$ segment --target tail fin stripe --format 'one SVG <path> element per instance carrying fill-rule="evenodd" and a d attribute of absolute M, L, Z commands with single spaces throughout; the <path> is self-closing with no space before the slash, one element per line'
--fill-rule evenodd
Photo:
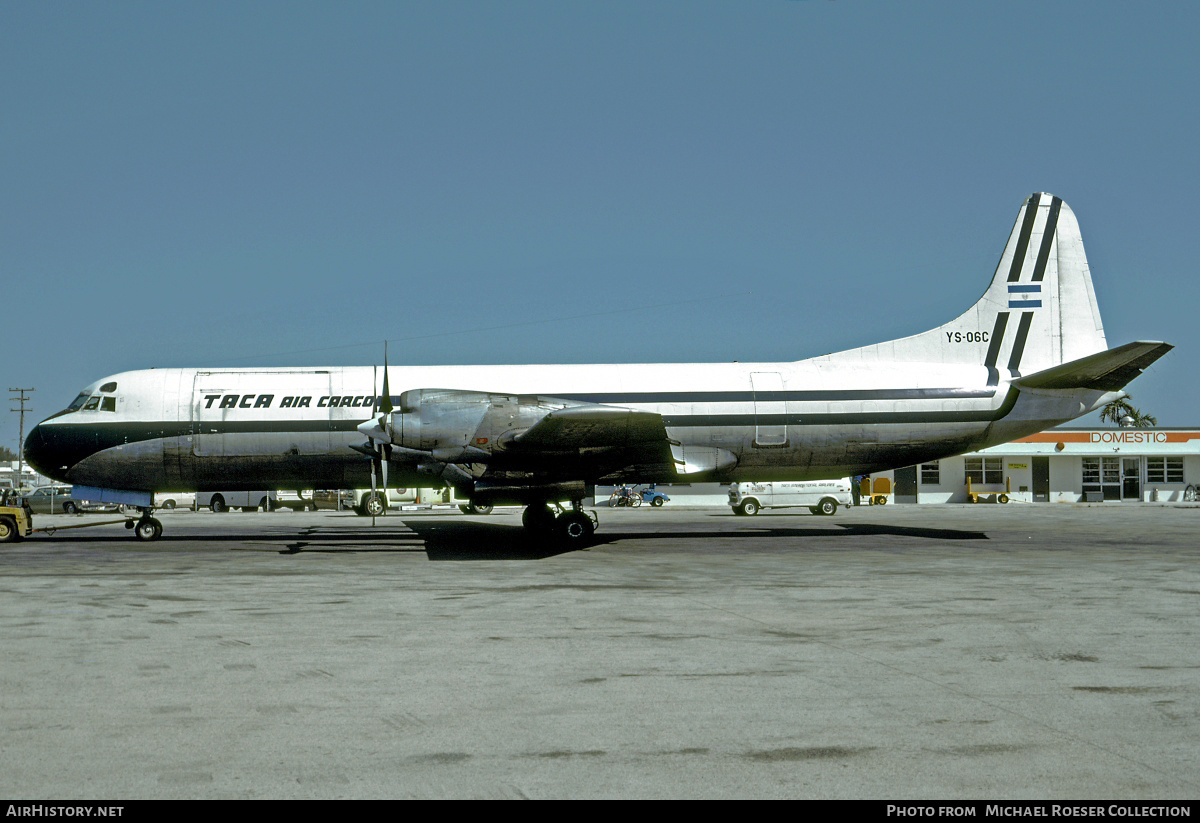
<path fill-rule="evenodd" d="M 1046 226 L 1043 233 L 1042 240 L 1033 276 L 1033 282 L 1039 282 L 1043 280 L 1052 244 L 1057 228 L 1057 223 L 1062 200 L 1057 197 L 1053 197 L 1050 208 Z"/>
<path fill-rule="evenodd" d="M 1010 270 L 1007 280 L 1013 282 L 1019 280 L 1024 264 L 1029 242 L 1037 212 L 1040 194 L 1035 194 L 1030 197 L 1027 205 L 1020 232 L 1018 242 L 1010 266 Z"/>
<path fill-rule="evenodd" d="M 998 312 L 996 319 L 984 365 L 988 368 L 988 386 L 997 386 L 999 381 L 999 376 L 996 366 L 1009 314 L 1008 312 Z"/>
<path fill-rule="evenodd" d="M 1018 368 L 1022 357 L 1028 334 L 1034 314 L 1033 312 L 1022 312 L 1013 349 L 1010 355 L 1008 370 L 1014 378 L 1019 376 Z"/>

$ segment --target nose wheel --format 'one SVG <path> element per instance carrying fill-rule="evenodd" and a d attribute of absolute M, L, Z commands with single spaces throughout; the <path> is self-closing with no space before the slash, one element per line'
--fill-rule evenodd
<path fill-rule="evenodd" d="M 132 528 L 135 537 L 140 541 L 153 541 L 160 538 L 163 531 L 163 527 L 160 521 L 148 515 L 145 515 L 137 521 L 127 521 L 127 528 Z"/>

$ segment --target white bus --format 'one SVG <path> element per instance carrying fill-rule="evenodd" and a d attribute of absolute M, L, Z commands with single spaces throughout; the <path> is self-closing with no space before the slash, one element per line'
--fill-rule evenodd
<path fill-rule="evenodd" d="M 277 504 L 277 493 L 273 491 L 226 491 L 222 492 L 204 492 L 196 494 L 196 502 L 197 508 L 209 507 L 212 512 L 223 512 L 233 507 L 240 508 L 244 511 L 254 511 L 261 507 L 264 511 L 276 508 Z"/>

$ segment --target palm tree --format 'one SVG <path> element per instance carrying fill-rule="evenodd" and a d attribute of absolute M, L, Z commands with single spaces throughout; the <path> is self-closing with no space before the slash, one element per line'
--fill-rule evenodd
<path fill-rule="evenodd" d="M 1143 412 L 1130 404 L 1131 396 L 1127 394 L 1123 397 L 1106 404 L 1100 415 L 1100 420 L 1121 426 L 1136 428 L 1151 428 L 1157 426 L 1157 418 Z"/>

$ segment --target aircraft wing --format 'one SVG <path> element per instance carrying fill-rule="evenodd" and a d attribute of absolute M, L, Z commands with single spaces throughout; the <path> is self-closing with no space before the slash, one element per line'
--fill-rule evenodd
<path fill-rule="evenodd" d="M 371 419 L 358 428 L 371 438 L 390 443 L 396 456 L 405 455 L 418 462 L 460 465 L 475 477 L 524 475 L 529 482 L 540 482 L 540 478 L 617 479 L 630 475 L 656 477 L 664 481 L 732 468 L 738 460 L 732 452 L 714 447 L 686 446 L 669 436 L 663 417 L 657 412 L 543 396 L 513 395 L 451 389 L 418 389 L 403 393 L 399 411 L 387 414 L 381 423 Z"/>
<path fill-rule="evenodd" d="M 662 417 L 656 413 L 595 404 L 563 408 L 546 414 L 540 421 L 513 439 L 513 445 L 522 449 L 556 451 L 581 449 L 642 447 L 659 448 L 667 445 L 668 437 Z"/>
<path fill-rule="evenodd" d="M 1055 366 L 1018 379 L 1015 384 L 1018 388 L 1039 389 L 1092 389 L 1104 391 L 1118 391 L 1139 375 L 1154 362 L 1173 348 L 1170 344 L 1151 341 L 1138 341 Z"/>
<path fill-rule="evenodd" d="M 609 461 L 614 471 L 623 470 L 644 474 L 656 469 L 666 480 L 730 469 L 737 464 L 737 457 L 729 450 L 713 447 L 683 445 L 669 436 L 662 417 L 658 413 L 591 404 L 571 407 L 549 413 L 528 430 L 514 439 L 515 448 L 564 455 L 574 454 L 588 461 Z"/>
<path fill-rule="evenodd" d="M 670 480 L 684 467 L 677 464 L 671 452 L 673 442 L 668 436 L 662 416 L 658 413 L 596 404 L 581 404 L 550 411 L 530 427 L 505 443 L 497 467 L 513 460 L 554 476 L 578 476 L 615 482 L 627 475 L 648 475 Z"/>

